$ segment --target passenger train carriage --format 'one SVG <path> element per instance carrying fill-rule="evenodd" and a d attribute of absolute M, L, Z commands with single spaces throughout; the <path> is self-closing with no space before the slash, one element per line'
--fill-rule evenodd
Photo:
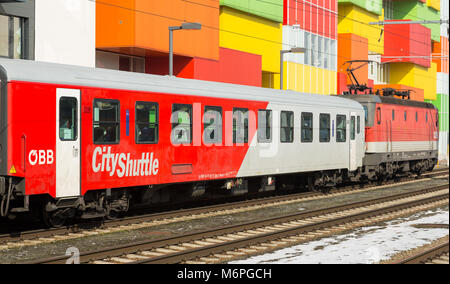
<path fill-rule="evenodd" d="M 287 188 L 294 185 L 302 185 L 308 189 L 329 187 L 348 180 L 356 181 L 363 177 L 372 178 L 378 174 L 380 168 L 364 167 L 365 151 L 372 149 L 371 145 L 365 142 L 365 136 L 374 137 L 365 123 L 371 123 L 371 112 L 356 100 L 332 96 L 323 96 L 245 86 L 108 70 L 17 60 L 0 59 L 1 100 L 0 111 L 0 182 L 1 216 L 9 216 L 42 207 L 45 221 L 51 225 L 60 225 L 67 219 L 77 216 L 82 218 L 113 217 L 129 209 L 130 203 L 148 204 L 176 199 L 192 198 L 206 194 L 234 194 Z M 428 109 L 434 119 L 436 109 Z M 435 147 L 436 136 L 429 139 Z"/>

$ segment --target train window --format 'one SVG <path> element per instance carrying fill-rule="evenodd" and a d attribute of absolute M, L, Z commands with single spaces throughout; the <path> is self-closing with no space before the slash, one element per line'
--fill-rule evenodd
<path fill-rule="evenodd" d="M 439 125 L 439 113 L 436 113 L 436 129 L 438 129 Z"/>
<path fill-rule="evenodd" d="M 190 144 L 192 141 L 192 105 L 178 104 L 173 104 L 172 110 L 171 121 L 172 125 L 171 140 L 173 144 Z"/>
<path fill-rule="evenodd" d="M 283 143 L 292 143 L 294 139 L 294 112 L 290 111 L 281 111 L 281 125 L 280 129 L 281 141 Z"/>
<path fill-rule="evenodd" d="M 392 110 L 392 119 L 394 122 L 395 118 L 395 110 Z"/>
<path fill-rule="evenodd" d="M 381 124 L 382 117 L 381 116 L 381 109 L 379 106 L 377 109 L 377 123 L 380 124 Z"/>
<path fill-rule="evenodd" d="M 407 111 L 404 111 L 404 121 L 408 120 L 407 119 Z"/>
<path fill-rule="evenodd" d="M 61 97 L 59 104 L 59 134 L 60 140 L 65 141 L 76 141 L 78 137 L 77 126 L 78 122 L 77 115 L 78 110 L 77 105 L 77 99 L 73 97 Z"/>
<path fill-rule="evenodd" d="M 336 118 L 336 142 L 346 142 L 346 116 L 344 115 L 337 115 Z"/>
<path fill-rule="evenodd" d="M 357 134 L 360 134 L 361 123 L 360 116 L 357 116 Z"/>
<path fill-rule="evenodd" d="M 418 122 L 418 113 L 416 110 L 415 117 L 416 122 Z"/>
<path fill-rule="evenodd" d="M 136 130 L 135 131 L 135 139 L 136 143 L 141 144 L 152 144 L 158 142 L 158 129 L 159 125 L 158 112 L 158 103 L 142 102 L 136 102 L 135 119 Z"/>
<path fill-rule="evenodd" d="M 363 105 L 364 110 L 365 114 L 365 123 L 367 126 L 368 122 L 368 107 L 365 105 Z"/>
<path fill-rule="evenodd" d="M 204 127 L 203 139 L 205 144 L 222 144 L 222 108 L 213 106 L 205 106 L 203 119 Z"/>
<path fill-rule="evenodd" d="M 428 121 L 428 112 L 426 112 L 426 117 L 425 115 L 426 121 L 427 123 Z"/>
<path fill-rule="evenodd" d="M 319 137 L 320 142 L 330 142 L 330 114 L 320 114 L 320 139 Z"/>
<path fill-rule="evenodd" d="M 272 142 L 272 111 L 270 110 L 259 110 L 258 113 L 258 142 L 261 143 L 268 143 Z"/>
<path fill-rule="evenodd" d="M 355 116 L 351 116 L 350 133 L 350 138 L 351 140 L 355 140 Z"/>
<path fill-rule="evenodd" d="M 301 116 L 301 142 L 312 142 L 313 140 L 313 114 L 311 113 L 303 113 L 302 111 Z"/>
<path fill-rule="evenodd" d="M 248 143 L 248 124 L 249 116 L 248 109 L 240 108 L 233 108 L 233 143 Z"/>
<path fill-rule="evenodd" d="M 119 101 L 115 100 L 98 99 L 94 99 L 94 111 L 93 113 L 94 117 L 93 121 L 94 139 L 94 144 L 115 144 L 119 143 L 120 137 L 120 106 Z"/>

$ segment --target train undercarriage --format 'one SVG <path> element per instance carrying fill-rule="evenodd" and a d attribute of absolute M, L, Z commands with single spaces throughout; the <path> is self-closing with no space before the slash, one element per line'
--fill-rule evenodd
<path fill-rule="evenodd" d="M 329 192 L 333 188 L 344 183 L 354 183 L 363 184 L 373 181 L 382 181 L 412 174 L 420 175 L 425 172 L 432 171 L 437 162 L 436 157 L 418 160 L 406 161 L 386 161 L 376 165 L 365 165 L 352 173 L 346 170 L 332 170 L 272 176 L 264 176 L 192 183 L 150 186 L 146 186 L 131 188 L 109 189 L 90 191 L 83 197 L 60 199 L 56 200 L 48 196 L 25 196 L 25 180 L 13 177 L 0 177 L 0 217 L 15 218 L 18 214 L 27 213 L 38 215 L 47 226 L 52 227 L 64 226 L 69 220 L 84 219 L 96 219 L 101 218 L 114 219 L 123 215 L 132 208 L 170 203 L 181 203 L 186 201 L 207 198 L 242 195 L 275 190 L 279 191 L 288 190 Z"/>

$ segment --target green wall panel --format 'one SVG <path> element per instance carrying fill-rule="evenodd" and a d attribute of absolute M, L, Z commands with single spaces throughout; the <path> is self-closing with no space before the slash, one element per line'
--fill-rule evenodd
<path fill-rule="evenodd" d="M 416 0 L 410 0 L 408 1 L 393 1 L 394 19 L 408 19 L 417 21 L 424 20 L 431 20 L 436 21 L 440 20 L 440 12 L 433 9 L 429 7 L 424 3 L 420 2 Z M 431 30 L 431 39 L 438 42 L 440 41 L 440 24 L 425 24 L 425 26 Z"/>
<path fill-rule="evenodd" d="M 220 5 L 226 6 L 258 16 L 267 19 L 281 23 L 283 22 L 283 0 L 263 0 L 265 1 L 257 0 L 220 0 Z"/>
<path fill-rule="evenodd" d="M 439 112 L 440 130 L 442 132 L 448 132 L 449 130 L 449 96 L 444 94 L 437 94 L 437 99 L 433 101 L 427 100 L 424 101 L 431 103 L 438 108 Z"/>
<path fill-rule="evenodd" d="M 383 1 L 381 0 L 338 0 L 338 4 L 343 4 L 347 3 L 349 4 L 353 4 L 362 8 L 370 12 L 374 13 L 378 15 L 382 15 L 382 9 Z"/>

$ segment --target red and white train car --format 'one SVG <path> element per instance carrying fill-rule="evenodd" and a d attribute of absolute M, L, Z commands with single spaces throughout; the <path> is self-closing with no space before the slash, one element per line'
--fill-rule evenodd
<path fill-rule="evenodd" d="M 57 224 L 81 212 L 83 218 L 95 217 L 127 211 L 131 199 L 137 203 L 148 203 L 168 200 L 169 195 L 177 197 L 200 195 L 211 188 L 213 192 L 221 189 L 226 192 L 253 191 L 281 188 L 296 174 L 295 179 L 314 185 L 335 184 L 361 170 L 364 153 L 364 108 L 357 102 L 343 98 L 305 94 L 252 87 L 133 73 L 18 60 L 0 59 L 1 100 L 0 165 L 0 197 L 3 216 L 29 210 L 30 204 L 42 206 L 50 224 Z"/>

